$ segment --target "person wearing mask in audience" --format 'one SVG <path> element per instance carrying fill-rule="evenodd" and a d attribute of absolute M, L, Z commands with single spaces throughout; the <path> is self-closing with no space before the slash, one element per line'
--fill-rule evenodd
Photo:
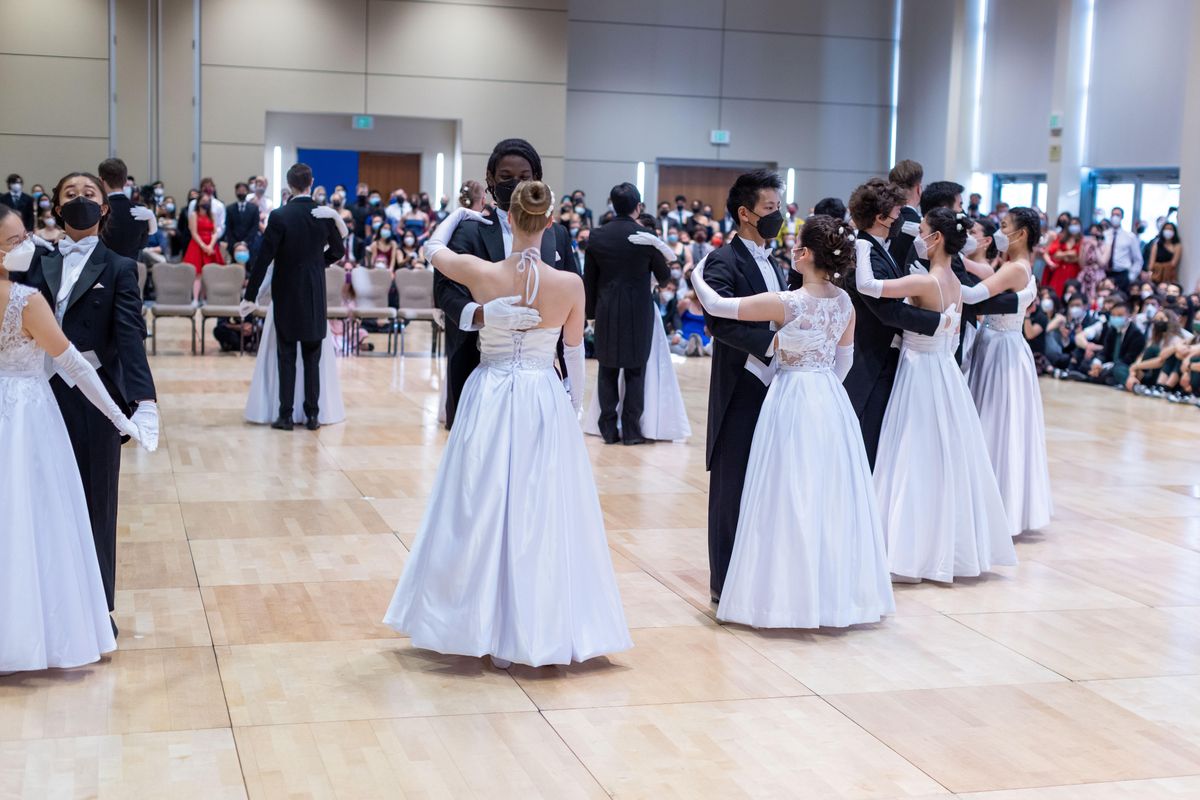
<path fill-rule="evenodd" d="M 1130 376 L 1130 366 L 1138 360 L 1145 346 L 1146 338 L 1136 325 L 1130 324 L 1131 314 L 1129 305 L 1122 297 L 1113 302 L 1108 313 L 1107 323 L 1103 331 L 1101 348 L 1089 366 L 1088 377 L 1091 381 L 1124 389 Z"/>
<path fill-rule="evenodd" d="M 1101 262 L 1105 264 L 1108 277 L 1112 279 L 1116 287 L 1124 293 L 1128 292 L 1131 285 L 1140 276 L 1143 266 L 1143 259 L 1140 243 L 1136 235 L 1123 227 L 1124 210 L 1119 207 L 1114 207 L 1109 218 L 1111 228 L 1106 238 L 1104 249 L 1101 256 Z"/>
<path fill-rule="evenodd" d="M 576 261 L 574 268 L 577 273 L 582 275 L 586 272 L 587 252 L 590 242 L 591 228 L 585 228 L 580 230 L 578 235 L 573 242 L 573 255 Z"/>
<path fill-rule="evenodd" d="M 691 264 L 697 264 L 710 253 L 713 249 L 712 245 L 708 243 L 708 231 L 706 227 L 697 226 L 692 236 L 692 244 L 688 247 Z"/>
<path fill-rule="evenodd" d="M 249 185 L 244 182 L 238 182 L 235 187 L 236 203 L 231 204 L 226 210 L 226 241 L 231 248 L 237 243 L 244 243 L 251 254 L 255 251 L 259 235 L 259 224 L 260 214 L 258 206 L 250 194 Z"/>
<path fill-rule="evenodd" d="M 19 214 L 26 231 L 33 231 L 35 219 L 35 200 L 23 191 L 24 185 L 23 178 L 18 174 L 14 173 L 7 176 L 8 192 L 0 196 L 0 203 L 11 208 Z"/>
<path fill-rule="evenodd" d="M 401 218 L 400 223 L 397 227 L 397 232 L 402 230 L 406 233 L 411 233 L 415 239 L 424 236 L 429 222 L 429 217 L 425 208 L 421 206 L 418 197 L 418 205 L 411 207 Z"/>
<path fill-rule="evenodd" d="M 888 252 L 898 264 L 906 263 L 922 217 L 920 209 L 923 177 L 923 168 L 920 163 L 909 159 L 905 159 L 898 162 L 889 173 L 888 180 L 904 194 L 904 204 L 901 208 L 900 215 L 889 234 Z"/>
<path fill-rule="evenodd" d="M 1059 228 L 1045 251 L 1046 268 L 1042 276 L 1042 284 L 1052 289 L 1056 296 L 1063 297 L 1066 282 L 1077 278 L 1081 272 L 1082 238 L 1081 226 L 1065 214 L 1059 216 Z"/>
<path fill-rule="evenodd" d="M 681 194 L 675 197 L 675 209 L 671 211 L 668 216 L 668 223 L 682 230 L 686 229 L 693 213 L 687 209 L 687 201 L 685 196 Z"/>
<path fill-rule="evenodd" d="M 204 194 L 198 199 L 189 215 L 190 242 L 182 261 L 195 267 L 196 275 L 193 297 L 199 298 L 201 289 L 201 277 L 204 266 L 208 264 L 223 264 L 224 260 L 220 251 L 216 224 L 213 219 L 213 214 L 210 195 Z"/>
<path fill-rule="evenodd" d="M 580 218 L 584 227 L 593 227 L 593 214 L 586 204 L 586 195 L 583 190 L 578 189 L 573 192 L 571 199 L 573 204 L 573 210 Z"/>
<path fill-rule="evenodd" d="M 213 221 L 214 227 L 215 241 L 219 242 L 223 238 L 226 225 L 226 211 L 225 204 L 218 199 L 215 184 L 212 178 L 205 177 L 201 180 L 199 191 L 200 196 L 207 196 L 210 209 L 209 215 Z M 188 211 L 190 215 L 194 213 L 198 200 L 190 201 Z"/>
<path fill-rule="evenodd" d="M 665 285 L 652 293 L 664 331 L 669 335 L 679 331 L 680 325 L 678 302 L 679 287 L 676 281 L 672 279 Z"/>
<path fill-rule="evenodd" d="M 969 196 L 967 208 L 967 213 L 970 218 L 978 220 L 982 218 L 981 209 L 982 196 L 978 193 L 973 192 Z"/>
<path fill-rule="evenodd" d="M 163 212 L 162 208 L 165 197 L 165 187 L 162 181 L 154 181 L 150 187 L 150 194 L 151 200 L 150 204 L 157 214 L 161 216 Z"/>
<path fill-rule="evenodd" d="M 47 212 L 42 215 L 39 225 L 34 232 L 36 236 L 51 245 L 56 244 L 63 235 L 63 233 L 54 216 L 51 212 Z"/>
<path fill-rule="evenodd" d="M 396 269 L 413 269 L 422 270 L 427 268 L 427 263 L 417 242 L 417 236 L 410 230 L 405 230 L 400 242 L 400 249 L 396 258 Z"/>
<path fill-rule="evenodd" d="M 361 182 L 356 185 L 356 194 L 353 202 L 349 207 L 353 221 L 352 232 L 361 239 L 365 236 L 368 217 L 373 209 L 370 203 L 371 193 L 368 184 Z"/>
<path fill-rule="evenodd" d="M 1189 345 L 1184 337 L 1179 315 L 1171 310 L 1158 310 L 1148 326 L 1146 344 L 1140 356 L 1130 367 L 1130 375 L 1126 382 L 1126 388 L 1137 394 L 1160 398 L 1177 391 L 1179 385 L 1181 361 Z"/>
<path fill-rule="evenodd" d="M 1067 314 L 1069 307 L 1051 297 L 1045 297 L 1040 300 L 1040 309 L 1046 317 L 1046 323 L 1042 336 L 1043 346 L 1042 350 L 1045 361 L 1043 368 L 1044 374 L 1054 374 L 1064 362 L 1064 354 L 1068 345 L 1067 332 L 1068 319 Z M 1025 337 L 1029 338 L 1030 329 L 1027 325 Z M 1071 294 L 1068 299 L 1073 301 L 1077 295 Z"/>
<path fill-rule="evenodd" d="M 692 259 L 692 252 L 690 247 L 681 241 L 681 236 L 680 229 L 672 225 L 668 229 L 665 239 L 667 245 L 674 254 L 674 262 L 680 265 L 685 274 L 693 267 L 695 262 Z"/>
<path fill-rule="evenodd" d="M 313 201 L 319 206 L 322 206 L 328 204 L 328 192 L 324 186 L 316 186 L 313 190 L 312 197 Z"/>
<path fill-rule="evenodd" d="M 351 210 L 343 209 L 341 216 L 347 228 L 347 234 L 344 239 L 344 246 L 345 254 L 340 264 L 348 270 L 362 263 L 366 255 L 366 245 L 364 241 L 355 231 L 356 226 Z"/>
<path fill-rule="evenodd" d="M 1044 296 L 1031 303 L 1025 312 L 1023 326 L 1023 336 L 1033 357 L 1037 376 L 1046 373 L 1050 369 L 1047 354 L 1048 327 L 1051 319 L 1051 315 L 1055 314 L 1055 299 L 1051 296 Z"/>
<path fill-rule="evenodd" d="M 212 329 L 214 339 L 218 342 L 221 352 L 256 352 L 258 347 L 257 336 L 258 325 L 254 319 L 248 318 L 233 317 L 229 318 L 219 318 Z M 251 256 L 250 249 L 245 242 L 237 241 L 230 245 L 233 262 L 247 269 Z M 253 230 L 257 235 L 257 212 L 255 212 Z"/>
<path fill-rule="evenodd" d="M 254 177 L 251 187 L 254 196 L 253 200 L 260 210 L 260 233 L 264 231 L 268 217 L 274 206 L 271 198 L 267 195 L 268 181 L 266 177 L 260 175 Z"/>
<path fill-rule="evenodd" d="M 157 231 L 157 219 L 152 210 L 144 206 L 136 205 L 131 201 L 126 164 L 120 158 L 111 158 L 100 162 L 97 173 L 106 186 L 109 211 L 102 228 L 101 239 L 109 249 L 124 257 L 137 260 L 147 242 L 148 236 Z"/>
<path fill-rule="evenodd" d="M 154 232 L 148 236 L 146 243 L 138 255 L 138 260 L 151 268 L 154 264 L 166 262 L 170 255 L 167 232 L 160 224 Z"/>
<path fill-rule="evenodd" d="M 36 202 L 35 216 L 39 219 L 50 213 L 51 209 L 50 196 L 43 194 L 37 197 Z"/>
<path fill-rule="evenodd" d="M 373 268 L 386 269 L 393 272 L 398 267 L 400 248 L 393 240 L 392 228 L 381 220 L 377 218 L 372 221 L 372 226 L 376 231 L 376 235 L 367 249 L 366 256 L 367 264 Z"/>
<path fill-rule="evenodd" d="M 51 194 L 52 209 L 65 234 L 54 250 L 38 247 L 21 282 L 38 289 L 53 309 L 65 335 L 90 363 L 100 363 L 97 372 L 111 400 L 127 415 L 132 408 L 131 422 L 137 428 L 139 441 L 149 452 L 158 448 L 159 422 L 155 388 L 146 355 L 146 333 L 136 263 L 111 251 L 99 238 L 104 215 L 109 211 L 107 191 L 99 177 L 76 171 L 61 178 Z M 58 373 L 49 382 L 65 421 L 84 489 L 94 542 L 109 611 L 115 610 L 118 489 L 123 432 L 114 429 L 109 415 L 99 410 L 79 384 L 79 375 Z"/>
<path fill-rule="evenodd" d="M 1151 246 L 1149 259 L 1151 276 L 1155 282 L 1174 282 L 1177 276 L 1179 264 L 1182 256 L 1182 246 L 1175 223 L 1171 222 L 1164 222 L 1160 229 L 1159 234 Z"/>
<path fill-rule="evenodd" d="M 40 184 L 33 184 L 30 190 L 30 194 L 35 203 L 39 201 L 42 197 L 47 196 L 42 185 Z"/>

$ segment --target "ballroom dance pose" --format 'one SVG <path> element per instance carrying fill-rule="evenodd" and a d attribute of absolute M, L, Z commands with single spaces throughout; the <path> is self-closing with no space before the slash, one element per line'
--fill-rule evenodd
<path fill-rule="evenodd" d="M 708 527 L 711 599 L 719 603 L 737 532 L 739 510 L 754 431 L 774 372 L 775 325 L 766 321 L 756 322 L 719 317 L 706 312 L 705 319 L 715 341 L 709 391 L 706 465 L 710 473 Z M 707 255 L 704 274 L 709 287 L 721 297 L 744 297 L 765 292 L 778 292 L 787 285 L 784 276 L 769 254 L 767 243 L 776 239 L 782 227 L 781 194 L 784 185 L 778 174 L 768 170 L 758 170 L 738 176 L 727 197 L 727 212 L 738 222 L 737 237 Z"/>
<path fill-rule="evenodd" d="M 950 267 L 951 256 L 961 251 L 972 221 L 963 214 L 939 207 L 926 214 L 914 243 L 921 257 L 930 260 L 929 272 L 881 281 L 871 271 L 872 243 L 859 238 L 854 282 L 862 296 L 908 297 L 912 303 L 946 315 L 950 323 L 929 336 L 906 331 L 903 336 L 897 374 L 883 422 L 874 474 L 891 572 L 900 580 L 952 582 L 954 578 L 976 576 L 996 565 L 1014 565 L 1016 561 L 1009 525 L 977 412 L 965 379 L 954 357 L 959 332 L 961 283 Z"/>
<path fill-rule="evenodd" d="M 855 313 L 848 294 L 833 284 L 834 277 L 847 274 L 854 258 L 854 234 L 848 224 L 828 216 L 813 216 L 801 227 L 792 267 L 804 277 L 801 289 L 736 298 L 720 298 L 705 282 L 706 264 L 693 271 L 691 281 L 708 314 L 776 323 L 776 355 L 779 373 L 769 387 L 753 437 L 731 560 L 717 612 L 718 619 L 763 628 L 839 627 L 874 622 L 895 609 L 874 486 L 856 417 L 841 383 L 853 359 Z"/>
<path fill-rule="evenodd" d="M 1053 512 L 1041 396 L 1034 359 L 1023 333 L 1026 307 L 1036 298 L 1037 290 L 1030 265 L 1032 246 L 1040 237 L 1040 217 L 1032 208 L 1013 208 L 1000 223 L 1009 260 L 975 287 L 963 287 L 964 302 L 978 302 L 1000 292 L 1018 290 L 1019 310 L 1009 314 L 990 314 L 984 318 L 977 337 L 967 380 L 977 409 L 1013 536 L 1048 525 Z M 984 273 L 990 273 L 988 265 L 969 263 Z"/>
<path fill-rule="evenodd" d="M 132 408 L 131 422 L 139 430 L 139 440 L 149 452 L 158 448 L 159 420 L 154 383 L 147 361 L 144 342 L 146 334 L 135 262 L 111 251 L 98 237 L 108 209 L 106 191 L 99 177 L 77 171 L 62 178 L 51 193 L 52 211 L 65 233 L 54 250 L 37 246 L 27 273 L 15 275 L 22 283 L 37 288 L 52 308 L 65 336 L 96 369 L 110 397 L 126 415 Z M 110 417 L 89 400 L 70 373 L 58 368 L 49 382 L 72 444 L 86 500 L 92 535 L 109 610 L 115 608 L 118 485 L 123 434 L 115 428 Z"/>
<path fill-rule="evenodd" d="M 512 236 L 512 255 L 497 262 L 455 253 L 445 245 L 462 219 L 480 216 L 461 207 L 444 220 L 425 247 L 436 267 L 482 302 L 510 296 L 538 311 L 536 326 L 520 332 L 487 325 L 479 332 L 480 364 L 468 378 L 417 537 L 383 622 L 410 637 L 414 646 L 442 653 L 478 657 L 489 655 L 496 666 L 566 664 L 628 649 L 632 645 L 616 584 L 595 483 L 577 417 L 584 389 L 583 338 L 585 299 L 580 276 L 550 269 L 539 257 L 544 232 L 551 223 L 554 195 L 543 182 L 531 180 L 520 183 L 505 199 Z M 570 395 L 554 369 L 559 338 L 563 339 Z"/>

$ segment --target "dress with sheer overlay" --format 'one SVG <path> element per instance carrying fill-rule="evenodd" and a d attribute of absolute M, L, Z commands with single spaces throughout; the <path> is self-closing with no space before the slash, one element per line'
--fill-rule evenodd
<path fill-rule="evenodd" d="M 0 528 L 0 673 L 74 667 L 98 661 L 101 655 L 116 649 L 81 480 L 72 445 L 45 372 L 45 353 L 23 332 L 22 313 L 35 289 L 14 284 L 0 324 L 0 515 L 4 518 Z"/>
<path fill-rule="evenodd" d="M 891 571 L 900 576 L 950 582 L 956 577 L 977 576 L 997 565 L 1016 565 L 1016 556 L 1004 507 L 979 420 L 965 377 L 954 359 L 961 313 L 942 302 L 942 306 L 955 322 L 954 329 L 927 336 L 907 331 L 903 334 L 899 366 L 883 422 L 875 470 L 875 480 Z"/>
<path fill-rule="evenodd" d="M 802 289 L 779 293 L 786 310 L 785 325 L 778 330 L 778 373 L 770 385 L 754 432 L 732 557 L 717 613 L 718 619 L 765 628 L 796 628 L 837 627 L 874 622 L 895 609 L 874 487 L 858 422 L 845 390 L 833 371 L 837 345 L 850 321 L 853 306 L 846 292 L 819 298 Z"/>
<path fill-rule="evenodd" d="M 416 540 L 383 622 L 412 638 L 414 646 L 447 654 L 492 657 L 532 666 L 577 662 L 632 647 L 615 579 L 595 483 L 576 413 L 553 366 L 561 328 L 512 332 L 484 326 L 479 335 L 481 362 L 467 380 Z M 535 257 L 526 268 L 538 270 Z"/>

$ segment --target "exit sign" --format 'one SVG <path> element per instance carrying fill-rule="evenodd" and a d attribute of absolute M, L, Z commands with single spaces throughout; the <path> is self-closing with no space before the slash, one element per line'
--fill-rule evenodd
<path fill-rule="evenodd" d="M 712 145 L 728 145 L 730 142 L 730 131 L 726 130 L 711 130 L 710 141 Z"/>
<path fill-rule="evenodd" d="M 370 115 L 356 115 L 352 117 L 352 128 L 358 130 L 372 130 L 374 126 L 374 118 Z"/>

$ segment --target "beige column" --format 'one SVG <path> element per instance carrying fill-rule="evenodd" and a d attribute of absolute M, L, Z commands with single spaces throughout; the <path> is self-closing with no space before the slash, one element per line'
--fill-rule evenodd
<path fill-rule="evenodd" d="M 1182 240 L 1186 243 L 1178 279 L 1186 291 L 1192 291 L 1200 280 L 1200 256 L 1195 243 L 1200 243 L 1195 233 L 1200 231 L 1200 133 L 1200 81 L 1194 78 L 1200 74 L 1200 47 L 1191 47 L 1185 75 L 1192 78 L 1181 81 L 1179 85 L 1183 94 L 1183 111 L 1180 121 L 1183 133 L 1181 137 L 1180 170 L 1181 190 L 1179 220 Z M 1190 20 L 1179 20 L 1180 24 L 1190 24 L 1189 41 L 1200 41 L 1200 3 L 1192 3 Z"/>
<path fill-rule="evenodd" d="M 1080 213 L 1080 192 L 1086 169 L 1086 123 L 1090 41 L 1089 0 L 1057 0 L 1058 14 L 1052 101 L 1051 120 L 1031 120 L 1030 124 L 1049 126 L 1052 121 L 1058 121 L 1058 128 L 1047 128 L 1049 134 L 1047 144 L 1050 155 L 1047 173 L 1047 193 L 1046 212 L 1053 219 L 1061 210 L 1076 214 Z"/>

